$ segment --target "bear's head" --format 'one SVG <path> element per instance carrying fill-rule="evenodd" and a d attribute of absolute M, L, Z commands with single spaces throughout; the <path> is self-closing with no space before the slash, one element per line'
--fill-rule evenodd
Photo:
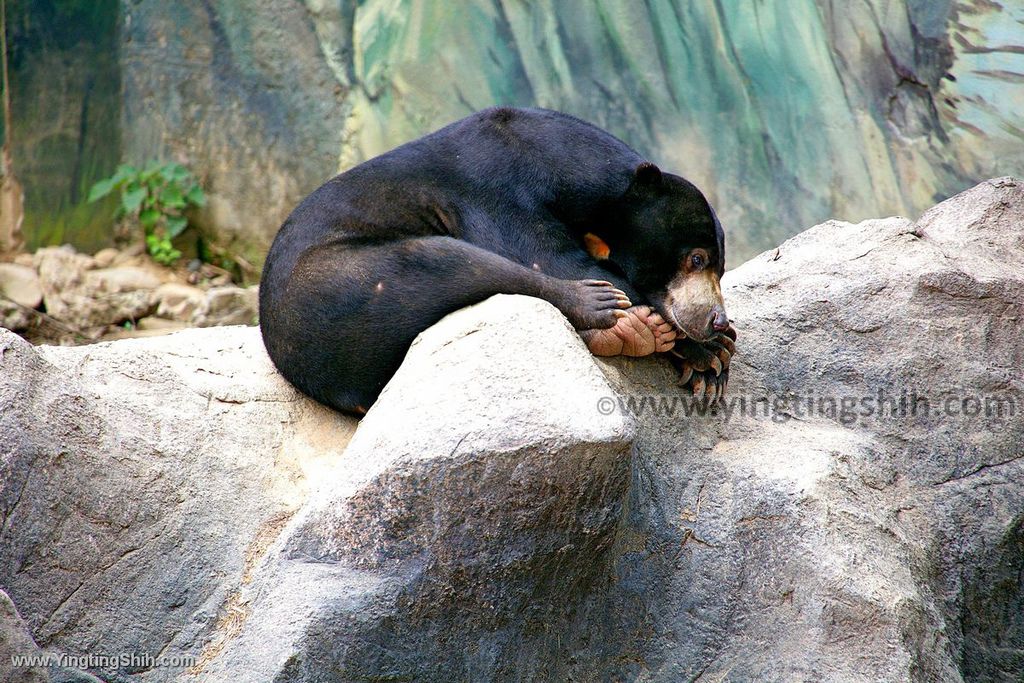
<path fill-rule="evenodd" d="M 713 209 L 700 191 L 685 178 L 660 171 L 653 163 L 644 162 L 635 169 L 626 194 L 599 220 L 607 227 L 599 237 L 605 244 L 597 251 L 590 249 L 592 255 L 609 259 L 663 317 L 692 339 L 702 341 L 727 328 L 729 324 L 720 287 L 720 279 L 724 271 L 725 255 L 723 229 Z"/>

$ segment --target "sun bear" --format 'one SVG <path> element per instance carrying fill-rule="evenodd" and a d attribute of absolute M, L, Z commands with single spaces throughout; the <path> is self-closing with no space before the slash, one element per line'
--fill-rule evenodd
<path fill-rule="evenodd" d="M 484 110 L 363 163 L 331 179 L 303 200 L 282 225 L 267 256 L 260 288 L 260 324 L 267 352 L 284 377 L 305 394 L 346 413 L 365 414 L 397 369 L 414 337 L 449 313 L 499 293 L 535 296 L 552 303 L 578 331 L 593 353 L 602 355 L 663 353 L 677 365 L 681 383 L 706 400 L 715 401 L 725 389 L 735 336 L 726 314 L 719 283 L 725 262 L 724 231 L 703 193 L 682 177 L 664 172 L 614 136 L 575 117 L 549 110 L 500 107 Z"/>

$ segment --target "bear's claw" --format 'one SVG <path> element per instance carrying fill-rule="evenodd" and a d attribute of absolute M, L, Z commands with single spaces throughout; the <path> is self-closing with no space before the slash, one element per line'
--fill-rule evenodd
<path fill-rule="evenodd" d="M 737 333 L 731 325 L 725 331 L 718 333 L 706 342 L 696 342 L 690 339 L 677 340 L 674 349 L 669 352 L 669 357 L 680 373 L 678 384 L 691 390 L 693 397 L 704 401 L 711 406 L 717 403 L 724 397 L 728 382 L 730 361 L 736 350 L 735 341 Z"/>

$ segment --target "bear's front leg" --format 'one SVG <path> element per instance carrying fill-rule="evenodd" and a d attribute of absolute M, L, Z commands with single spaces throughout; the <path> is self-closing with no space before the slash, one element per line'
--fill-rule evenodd
<path fill-rule="evenodd" d="M 730 361 L 736 350 L 735 341 L 738 335 L 731 324 L 726 330 L 717 334 L 705 342 L 697 342 L 688 338 L 678 339 L 673 348 L 667 355 L 680 373 L 678 384 L 691 390 L 694 397 L 712 404 L 718 402 L 724 394 L 728 383 Z"/>
<path fill-rule="evenodd" d="M 619 319 L 613 327 L 605 329 L 592 329 L 579 331 L 581 336 L 593 354 L 599 356 L 611 356 L 622 355 L 634 357 L 645 356 L 657 352 L 667 352 L 673 348 L 677 334 L 673 326 L 667 323 L 662 316 L 644 304 L 626 309 L 626 317 Z"/>

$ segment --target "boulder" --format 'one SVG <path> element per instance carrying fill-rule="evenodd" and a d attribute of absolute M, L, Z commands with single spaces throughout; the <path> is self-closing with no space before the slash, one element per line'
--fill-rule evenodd
<path fill-rule="evenodd" d="M 403 366 L 361 424 L 344 455 L 348 466 L 319 481 L 316 495 L 291 522 L 241 595 L 249 618 L 220 629 L 201 659 L 205 675 L 224 681 L 240 672 L 262 681 L 283 676 L 312 681 L 331 669 L 339 680 L 372 680 L 389 671 L 401 678 L 427 680 L 533 678 L 543 673 L 546 655 L 560 655 L 553 634 L 573 629 L 572 604 L 603 578 L 603 559 L 614 542 L 630 480 L 631 421 L 624 415 L 601 415 L 593 405 L 613 391 L 576 334 L 553 306 L 534 298 L 499 296 L 480 306 L 455 313 L 417 338 Z"/>
<path fill-rule="evenodd" d="M 50 679 L 41 658 L 44 655 L 32 639 L 27 627 L 7 594 L 0 589 L 0 681 L 7 683 L 49 683 Z"/>
<path fill-rule="evenodd" d="M 311 484 L 342 463 L 338 458 L 354 428 L 354 422 L 300 397 L 274 370 L 265 353 L 256 327 L 185 331 L 167 336 L 77 347 L 33 347 L 11 333 L 0 331 L 0 583 L 13 596 L 40 646 L 78 656 L 90 653 L 125 653 L 143 656 L 198 654 L 246 575 L 303 501 Z M 185 668 L 154 670 L 130 665 L 117 675 L 185 676 Z"/>
<path fill-rule="evenodd" d="M 658 359 L 594 359 L 555 309 L 540 300 L 502 295 L 451 315 L 421 335 L 381 397 L 359 424 L 302 398 L 273 371 L 254 328 L 215 328 L 77 348 L 31 347 L 11 333 L 0 337 L 0 578 L 42 647 L 75 654 L 116 651 L 191 657 L 188 668 L 90 670 L 117 681 L 580 680 L 1012 681 L 1024 667 L 1024 333 L 1024 183 L 1006 177 L 985 183 L 934 208 L 915 223 L 904 218 L 818 225 L 727 274 L 722 290 L 741 337 L 725 402 L 715 410 L 682 399 L 670 365 Z"/>
<path fill-rule="evenodd" d="M 656 634 L 618 652 L 644 664 L 620 669 L 625 677 L 648 676 L 655 680 L 1010 680 L 1024 669 L 1024 552 L 1024 372 L 1024 183 L 1006 178 L 986 182 L 937 206 L 915 223 L 903 218 L 818 225 L 726 274 L 722 291 L 741 337 L 725 405 L 714 416 L 687 409 L 648 362 L 626 360 L 603 363 L 615 375 L 622 408 L 638 417 L 645 440 L 636 451 L 630 513 L 639 547 L 611 560 L 618 575 L 631 577 L 603 608 L 615 616 L 604 638 L 628 628 Z"/>

